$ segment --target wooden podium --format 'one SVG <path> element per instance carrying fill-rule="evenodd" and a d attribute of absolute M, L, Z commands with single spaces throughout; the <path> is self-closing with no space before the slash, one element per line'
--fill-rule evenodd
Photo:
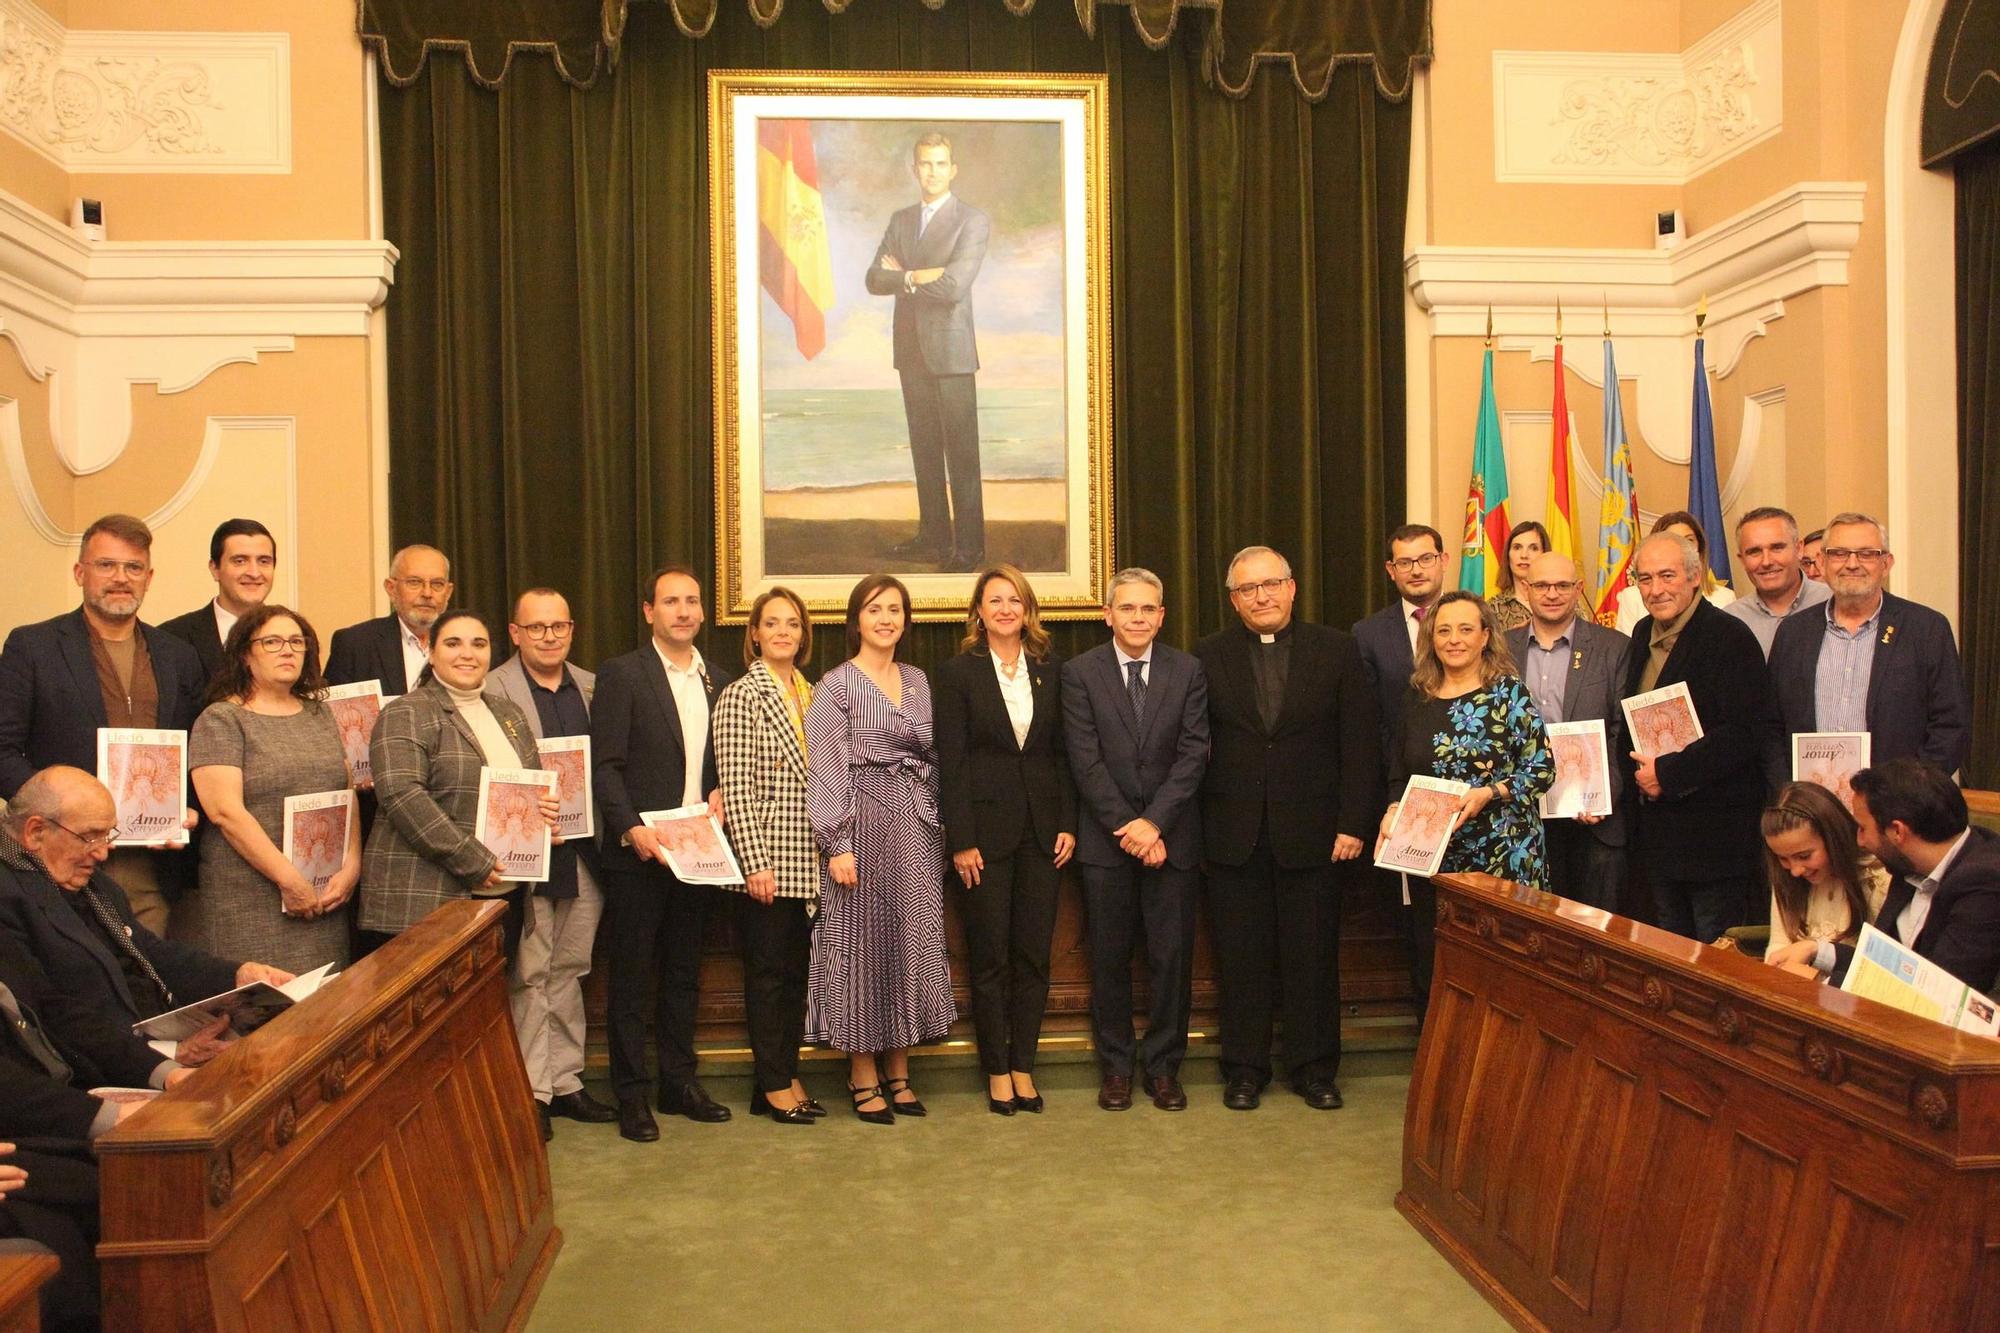
<path fill-rule="evenodd" d="M 2000 1042 L 1966 1035 L 1647 926 L 1486 876 L 1440 876 L 1433 1002 L 1408 1095 L 1399 1209 L 1516 1326 L 1527 1329 L 2000 1329 Z"/>
<path fill-rule="evenodd" d="M 502 1329 L 522 1323 L 559 1247 L 547 1162 L 507 1007 L 499 903 L 450 903 L 251 1036 L 100 1140 L 104 1325 L 119 1330 Z"/>

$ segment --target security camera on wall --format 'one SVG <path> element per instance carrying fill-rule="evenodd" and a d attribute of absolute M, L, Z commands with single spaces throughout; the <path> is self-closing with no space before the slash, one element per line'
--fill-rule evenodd
<path fill-rule="evenodd" d="M 1656 213 L 1655 249 L 1668 250 L 1675 248 L 1685 240 L 1685 228 L 1683 215 L 1679 209 Z"/>
<path fill-rule="evenodd" d="M 106 240 L 103 206 L 100 200 L 79 197 L 72 200 L 70 225 L 84 240 L 96 242 Z"/>

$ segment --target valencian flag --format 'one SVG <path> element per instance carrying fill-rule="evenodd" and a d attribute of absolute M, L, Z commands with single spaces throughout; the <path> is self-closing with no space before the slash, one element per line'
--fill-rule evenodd
<path fill-rule="evenodd" d="M 1493 353 L 1489 343 L 1484 355 L 1481 392 L 1461 558 L 1461 588 L 1489 597 L 1498 594 L 1500 570 L 1505 554 L 1509 522 L 1507 514 L 1508 479 L 1493 383 Z"/>
<path fill-rule="evenodd" d="M 1730 568 L 1722 533 L 1723 517 L 1718 483 L 1713 417 L 1704 364 L 1704 340 L 1700 331 L 1702 318 L 1698 318 L 1694 354 L 1693 419 L 1687 509 L 1699 522 L 1707 538 L 1710 568 L 1717 582 L 1724 585 L 1729 582 Z"/>
<path fill-rule="evenodd" d="M 761 119 L 758 124 L 758 205 L 761 284 L 793 324 L 798 351 L 810 361 L 825 347 L 825 314 L 833 302 L 832 263 L 809 123 L 795 119 Z"/>
<path fill-rule="evenodd" d="M 1638 529 L 1638 505 L 1629 442 L 1627 438 L 1612 341 L 1604 339 L 1604 388 L 1602 464 L 1603 491 L 1598 524 L 1596 620 L 1607 627 L 1616 624 L 1618 595 L 1628 584 Z"/>
<path fill-rule="evenodd" d="M 1560 319 L 1558 311 L 1558 331 L 1554 347 L 1554 386 L 1553 390 L 1551 464 L 1546 498 L 1544 522 L 1550 537 L 1549 550 L 1576 560 L 1577 554 L 1572 496 L 1571 461 L 1576 444 L 1573 426 L 1567 406 Z"/>

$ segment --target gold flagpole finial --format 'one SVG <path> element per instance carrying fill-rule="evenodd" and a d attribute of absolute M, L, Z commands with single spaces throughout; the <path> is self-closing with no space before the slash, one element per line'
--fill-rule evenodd
<path fill-rule="evenodd" d="M 1699 299 L 1696 314 L 1696 328 L 1698 337 L 1703 335 L 1708 308 L 1707 293 L 1703 293 Z"/>
<path fill-rule="evenodd" d="M 1608 307 L 1608 292 L 1602 294 L 1603 304 L 1603 335 L 1607 340 L 1610 336 L 1610 331 Z"/>
<path fill-rule="evenodd" d="M 1484 340 L 1485 346 L 1490 350 L 1493 342 L 1493 306 L 1489 303 L 1487 311 L 1485 335 Z"/>
<path fill-rule="evenodd" d="M 1555 341 L 1559 344 L 1562 340 L 1562 310 L 1560 297 L 1558 294 L 1555 305 Z"/>

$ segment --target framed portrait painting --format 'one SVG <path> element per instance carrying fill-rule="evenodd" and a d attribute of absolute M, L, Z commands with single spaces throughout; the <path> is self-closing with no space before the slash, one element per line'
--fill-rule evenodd
<path fill-rule="evenodd" d="M 962 617 L 972 569 L 1005 561 L 1029 574 L 1045 614 L 1095 614 L 1112 554 L 1106 81 L 1100 76 L 714 71 L 710 77 L 710 165 L 713 214 L 718 606 L 724 623 L 743 623 L 758 592 L 780 583 L 802 594 L 814 614 L 839 615 L 857 578 L 885 570 L 907 583 L 918 620 Z"/>

